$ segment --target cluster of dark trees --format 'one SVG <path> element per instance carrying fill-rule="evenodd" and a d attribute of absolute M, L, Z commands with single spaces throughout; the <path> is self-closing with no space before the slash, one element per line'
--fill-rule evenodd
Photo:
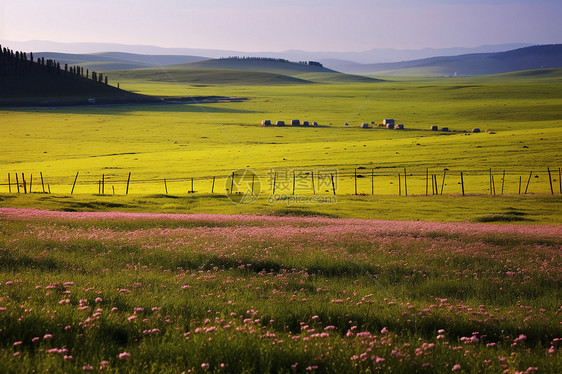
<path fill-rule="evenodd" d="M 222 57 L 218 59 L 221 60 L 227 59 L 238 60 L 242 60 L 263 61 L 278 62 L 289 63 L 290 61 L 286 59 L 278 58 L 259 57 L 241 56 L 231 56 L 229 57 Z M 313 66 L 323 67 L 323 66 L 320 62 L 314 61 L 299 61 L 300 64 L 303 64 Z"/>
<path fill-rule="evenodd" d="M 218 59 L 221 60 L 227 59 L 240 60 L 244 60 L 261 61 L 282 62 L 290 62 L 289 60 L 278 58 L 259 57 L 241 56 L 232 56 L 228 57 L 222 57 Z"/>
<path fill-rule="evenodd" d="M 320 62 L 314 61 L 299 61 L 300 64 L 303 64 L 313 66 L 323 67 L 323 66 Z"/>
<path fill-rule="evenodd" d="M 64 79 L 73 79 L 77 76 L 81 77 L 90 78 L 90 74 L 92 80 L 108 84 L 108 78 L 101 73 L 91 72 L 87 69 L 84 72 L 84 68 L 79 66 L 70 66 L 66 64 L 62 68 L 60 63 L 52 59 L 46 59 L 39 56 L 35 62 L 33 54 L 19 51 L 14 51 L 0 45 L 0 74 L 5 76 L 14 74 L 15 75 L 24 76 L 39 68 L 43 69 L 51 76 L 59 76 Z"/>

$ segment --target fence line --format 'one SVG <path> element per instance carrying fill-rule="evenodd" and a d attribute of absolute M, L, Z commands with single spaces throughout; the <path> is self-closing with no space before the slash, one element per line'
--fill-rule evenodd
<path fill-rule="evenodd" d="M 328 193 L 350 195 L 370 195 L 411 195 L 430 195 L 457 194 L 465 196 L 468 190 L 472 190 L 471 194 L 488 194 L 493 196 L 506 193 L 506 184 L 511 194 L 548 193 L 553 194 L 562 194 L 562 169 L 548 167 L 544 170 L 520 170 L 492 169 L 454 170 L 447 168 L 434 172 L 428 168 L 417 170 L 403 168 L 375 168 L 358 167 L 353 169 L 327 168 L 277 168 L 268 170 L 260 175 L 250 171 L 243 176 L 234 172 L 226 174 L 218 173 L 216 175 L 135 179 L 131 172 L 122 176 L 101 174 L 100 178 L 82 177 L 80 170 L 72 177 L 51 177 L 39 172 L 41 185 L 33 184 L 33 174 L 29 174 L 28 181 L 25 173 L 7 173 L 6 183 L 0 183 L 8 193 L 51 193 L 51 186 L 56 186 L 59 194 L 72 194 L 76 191 L 86 189 L 90 192 L 97 185 L 97 193 L 105 196 L 106 186 L 115 194 L 115 186 L 124 186 L 125 195 L 135 186 L 160 184 L 164 193 L 169 195 L 169 188 L 180 182 L 188 184 L 181 191 L 192 194 L 198 192 L 215 194 L 222 192 L 229 194 L 244 192 L 238 184 L 250 183 L 246 178 L 251 177 L 251 191 L 253 195 L 258 180 L 257 193 L 264 192 L 290 194 L 314 194 Z M 216 180 L 225 180 L 224 192 L 216 188 Z M 261 181 L 267 181 L 265 189 Z M 442 171 L 442 176 L 439 181 L 438 176 Z M 159 188 L 148 188 L 153 191 Z M 146 192 L 147 188 L 140 188 Z"/>

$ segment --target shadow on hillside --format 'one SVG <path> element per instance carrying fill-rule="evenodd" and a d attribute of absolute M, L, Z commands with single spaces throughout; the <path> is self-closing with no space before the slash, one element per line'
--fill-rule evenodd
<path fill-rule="evenodd" d="M 209 105 L 178 103 L 167 103 L 163 104 L 144 104 L 132 105 L 128 104 L 101 105 L 66 107 L 31 107 L 9 108 L 10 111 L 15 111 L 28 112 L 31 110 L 39 112 L 44 112 L 62 114 L 88 114 L 111 115 L 124 115 L 135 112 L 142 112 L 181 113 L 231 113 L 235 114 L 258 113 L 257 111 L 245 110 L 231 108 L 217 107 Z"/>

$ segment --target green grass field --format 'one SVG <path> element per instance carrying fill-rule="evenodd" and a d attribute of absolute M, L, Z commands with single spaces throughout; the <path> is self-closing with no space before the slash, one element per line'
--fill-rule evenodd
<path fill-rule="evenodd" d="M 289 372 L 447 372 L 484 373 L 538 371 L 552 374 L 561 366 L 560 343 L 560 226 L 493 226 L 481 224 L 344 220 L 314 218 L 201 215 L 193 216 L 100 213 L 69 213 L 1 209 L 0 248 L 0 353 L 2 373 L 102 371 L 115 372 L 213 372 L 218 373 Z"/>
<path fill-rule="evenodd" d="M 328 73 L 301 75 L 221 71 L 159 71 L 152 69 L 110 75 L 122 88 L 159 96 L 229 95 L 249 100 L 225 103 L 2 109 L 0 149 L 0 372 L 190 372 L 194 373 L 315 372 L 478 373 L 555 372 L 561 365 L 560 347 L 562 187 L 558 170 L 562 165 L 562 81 L 557 70 L 457 79 L 381 77 L 381 81 L 360 84 L 356 78 Z M 262 119 L 316 121 L 319 127 L 260 127 Z M 382 122 L 382 118 L 395 118 L 406 130 L 360 129 L 361 122 Z M 228 177 L 248 169 L 255 171 L 242 180 Z M 433 125 L 453 130 L 445 133 L 428 130 Z M 254 185 L 255 201 L 242 192 Z M 466 195 L 462 196 L 461 171 Z M 129 172 L 129 195 L 125 195 Z"/>
<path fill-rule="evenodd" d="M 130 192 L 136 195 L 165 194 L 164 178 L 172 195 L 186 195 L 193 177 L 197 194 L 210 194 L 213 177 L 218 178 L 214 193 L 225 193 L 225 179 L 233 170 L 250 168 L 260 176 L 263 195 L 272 193 L 272 175 L 278 171 L 286 192 L 291 192 L 292 172 L 336 173 L 338 195 L 354 194 L 354 169 L 359 168 L 358 193 L 370 195 L 374 186 L 375 195 L 397 195 L 399 191 L 398 176 L 406 168 L 409 195 L 425 195 L 426 173 L 435 174 L 440 193 L 444 169 L 448 169 L 443 194 L 461 195 L 460 172 L 464 173 L 466 194 L 490 194 L 489 168 L 493 171 L 495 194 L 515 194 L 526 189 L 529 173 L 534 172 L 528 187 L 529 194 L 551 194 L 547 168 L 551 168 L 554 193 L 560 193 L 558 169 L 562 164 L 559 146 L 562 142 L 562 83 L 559 69 L 484 77 L 445 79 L 412 79 L 387 76 L 377 83 L 325 83 L 334 78 L 330 73 L 313 73 L 317 83 L 267 85 L 261 73 L 205 70 L 205 84 L 199 84 L 193 71 L 143 69 L 125 73 L 109 74 L 111 82 L 119 81 L 122 88 L 145 94 L 176 96 L 220 95 L 249 98 L 244 102 L 197 105 L 153 105 L 1 110 L 3 135 L 0 139 L 1 193 L 8 193 L 8 172 L 14 184 L 15 173 L 33 176 L 33 192 L 42 192 L 39 177 L 40 171 L 54 194 L 69 194 L 76 172 L 80 172 L 75 193 L 91 195 L 99 192 L 98 182 L 103 176 L 106 182 L 105 194 L 124 195 L 128 172 L 132 174 Z M 320 123 L 319 127 L 259 127 L 262 119 L 289 121 L 296 118 Z M 358 128 L 362 122 L 382 122 L 382 118 L 394 118 L 405 125 L 405 131 Z M 298 194 L 312 195 L 311 185 L 296 188 Z M 350 204 L 349 212 L 357 209 L 352 199 L 342 198 L 338 204 Z M 448 133 L 428 131 L 431 125 L 450 128 Z M 325 181 L 321 193 L 331 193 L 331 185 Z M 464 133 L 478 127 L 482 134 Z M 433 220 L 447 219 L 447 215 L 435 215 Z M 405 194 L 402 175 L 399 192 Z M 304 79 L 297 74 L 290 79 Z"/>

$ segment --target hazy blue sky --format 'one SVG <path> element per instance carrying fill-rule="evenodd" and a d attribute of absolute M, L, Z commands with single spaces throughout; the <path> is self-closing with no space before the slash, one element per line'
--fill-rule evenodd
<path fill-rule="evenodd" d="M 36 40 L 49 40 L 61 42 L 111 42 L 127 44 L 147 44 L 170 47 L 227 49 L 249 51 L 280 51 L 288 49 L 300 49 L 316 51 L 361 51 L 373 48 L 418 49 L 424 48 L 463 47 L 516 42 L 531 43 L 558 43 L 562 41 L 562 0 L 305 0 L 15 0 L 0 0 L 0 39 L 17 41 Z"/>

